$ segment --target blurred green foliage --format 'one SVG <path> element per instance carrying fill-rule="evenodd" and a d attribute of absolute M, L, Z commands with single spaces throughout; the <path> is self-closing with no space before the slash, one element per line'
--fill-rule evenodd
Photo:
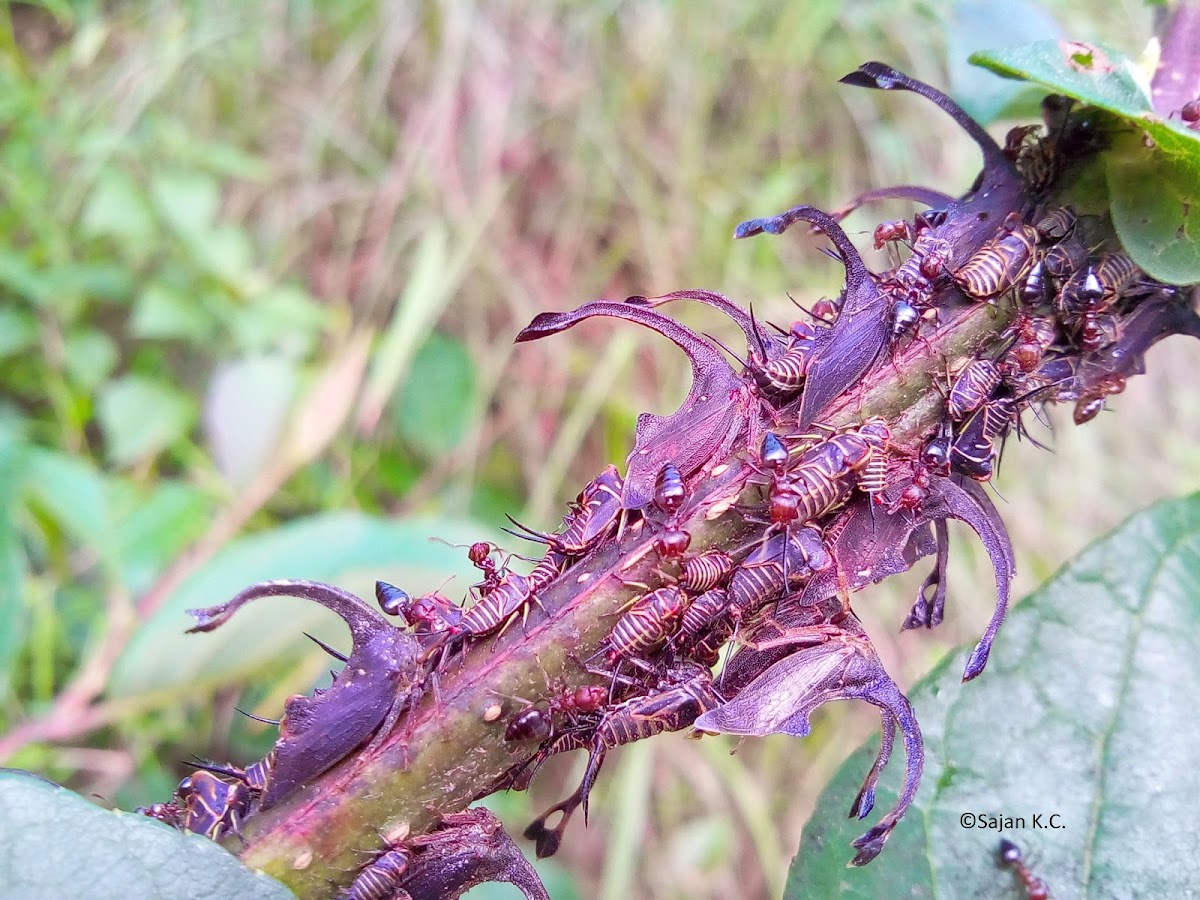
<path fill-rule="evenodd" d="M 636 413 L 673 409 L 687 384 L 682 358 L 616 326 L 582 327 L 576 339 L 514 350 L 510 338 L 538 312 L 592 299 L 700 286 L 725 291 L 770 318 L 837 288 L 838 271 L 812 241 L 731 243 L 732 224 L 801 201 L 831 207 L 866 188 L 916 181 L 954 192 L 968 186 L 979 164 L 970 143 L 916 101 L 837 88 L 837 77 L 878 57 L 935 84 L 948 84 L 947 61 L 981 47 L 970 4 L 896 3 L 661 3 L 281 2 L 158 0 L 131 4 L 66 3 L 4 6 L 0 22 L 0 749 L 17 749 L 6 761 L 128 806 L 166 798 L 191 753 L 244 762 L 266 752 L 271 731 L 234 710 L 277 716 L 287 695 L 313 686 L 329 664 L 282 611 L 253 632 L 184 637 L 183 604 L 220 601 L 250 579 L 316 574 L 362 592 L 389 572 L 419 592 L 458 572 L 455 591 L 470 583 L 462 553 L 415 539 L 420 533 L 461 540 L 493 537 L 507 512 L 549 528 L 584 480 L 627 453 Z M 656 741 L 618 756 L 597 793 L 590 830 L 574 829 L 560 855 L 582 897 L 774 895 L 818 791 L 845 753 L 876 725 L 869 711 L 822 713 L 810 740 L 728 744 Z M 1013 448 L 1000 483 L 1029 586 L 1086 540 L 1150 498 L 1200 487 L 1200 450 L 1180 436 L 1200 434 L 1200 401 L 1168 392 L 1192 363 L 1165 350 L 1112 422 L 1058 433 L 1058 459 Z M 862 611 L 890 670 L 913 680 L 987 618 L 988 593 L 967 590 L 940 635 L 889 639 L 916 583 L 874 591 Z M 1046 5 L 1065 33 L 1139 53 L 1150 14 L 1132 0 L 1103 11 L 1065 0 Z M 551 764 L 529 798 L 502 798 L 503 812 L 518 824 L 555 797 L 570 772 Z M 990 583 L 977 552 L 956 544 L 952 584 Z M 689 322 L 718 332 L 725 324 L 689 308 Z M 852 231 L 886 216 L 887 206 L 850 219 Z"/>

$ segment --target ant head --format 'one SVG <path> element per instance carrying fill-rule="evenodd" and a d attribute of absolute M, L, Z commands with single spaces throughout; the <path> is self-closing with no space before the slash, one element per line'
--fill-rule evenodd
<path fill-rule="evenodd" d="M 423 596 L 412 602 L 404 613 L 406 621 L 411 625 L 422 624 L 431 625 L 442 618 L 442 610 L 451 604 L 450 600 L 440 593 L 436 591 Z"/>
<path fill-rule="evenodd" d="M 773 471 L 780 472 L 786 467 L 789 456 L 787 448 L 783 442 L 775 433 L 767 431 L 764 435 L 760 450 L 760 462 L 766 468 Z"/>
<path fill-rule="evenodd" d="M 886 221 L 877 226 L 873 234 L 873 245 L 876 250 L 882 249 L 885 244 L 891 241 L 906 238 L 909 232 L 909 227 L 906 221 L 900 220 L 898 221 Z"/>
<path fill-rule="evenodd" d="M 1018 846 L 1008 839 L 1002 838 L 999 844 L 998 853 L 999 859 L 1002 864 L 1011 864 L 1021 860 L 1021 852 Z"/>
<path fill-rule="evenodd" d="M 395 616 L 403 614 L 411 602 L 410 594 L 397 587 L 382 581 L 377 581 L 375 585 L 375 593 L 378 604 L 383 612 L 388 615 Z"/>
<path fill-rule="evenodd" d="M 1081 425 L 1095 418 L 1104 406 L 1105 401 L 1103 397 L 1098 397 L 1089 399 L 1082 399 L 1076 403 L 1073 415 L 1073 420 L 1076 425 Z"/>
<path fill-rule="evenodd" d="M 1020 212 L 1013 211 L 1008 213 L 1002 223 L 1001 228 L 1002 232 L 1012 232 L 1016 231 L 1024 226 L 1024 218 Z"/>
<path fill-rule="evenodd" d="M 821 298 L 813 305 L 812 312 L 814 318 L 826 322 L 831 322 L 836 319 L 839 309 L 839 305 L 836 301 L 826 298 Z"/>
<path fill-rule="evenodd" d="M 608 689 L 600 685 L 585 685 L 574 689 L 569 695 L 569 701 L 577 711 L 585 712 L 597 710 L 605 704 L 608 694 Z"/>
<path fill-rule="evenodd" d="M 476 542 L 471 544 L 468 550 L 468 558 L 473 564 L 478 565 L 488 558 L 492 549 L 492 545 L 487 542 Z"/>
<path fill-rule="evenodd" d="M 919 266 L 920 274 L 930 282 L 936 281 L 944 272 L 949 258 L 949 243 L 943 239 L 938 239 L 930 243 L 932 244 L 924 250 Z"/>
<path fill-rule="evenodd" d="M 690 544 L 691 536 L 687 531 L 680 529 L 671 529 L 663 532 L 655 538 L 655 547 L 660 556 L 670 558 L 678 558 L 684 554 Z"/>

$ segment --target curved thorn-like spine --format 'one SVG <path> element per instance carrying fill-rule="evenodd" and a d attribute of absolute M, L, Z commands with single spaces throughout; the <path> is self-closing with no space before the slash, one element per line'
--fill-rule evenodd
<path fill-rule="evenodd" d="M 799 220 L 808 222 L 829 238 L 836 248 L 847 271 L 847 282 L 856 283 L 870 277 L 870 273 L 856 248 L 835 218 L 822 210 L 809 205 L 799 205 L 775 216 L 750 220 L 737 225 L 734 235 L 738 240 L 764 232 L 777 235 L 783 233 Z"/>
<path fill-rule="evenodd" d="M 1012 165 L 995 139 L 957 103 L 944 93 L 881 62 L 870 61 L 840 79 L 843 84 L 882 90 L 907 90 L 928 99 L 949 115 L 972 139 L 979 147 L 983 156 L 985 169 L 1011 169 Z"/>

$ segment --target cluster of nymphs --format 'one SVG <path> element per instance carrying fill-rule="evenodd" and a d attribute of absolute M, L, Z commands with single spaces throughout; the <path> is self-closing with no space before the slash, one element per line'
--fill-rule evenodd
<path fill-rule="evenodd" d="M 692 361 L 693 387 L 675 414 L 640 416 L 624 479 L 611 465 L 582 491 L 557 534 L 526 533 L 547 548 L 528 575 L 513 573 L 492 544 L 471 545 L 469 559 L 485 573 L 465 608 L 436 593 L 415 599 L 386 583 L 376 587 L 382 612 L 404 619 L 400 628 L 355 596 L 326 585 L 297 581 L 258 584 L 223 605 L 195 612 L 198 631 L 215 629 L 249 599 L 275 594 L 309 597 L 344 617 L 354 641 L 346 666 L 327 690 L 289 699 L 273 753 L 246 769 L 207 763 L 181 784 L 176 799 L 149 812 L 214 838 L 236 831 L 244 816 L 269 808 L 369 742 L 383 740 L 455 657 L 537 605 L 538 596 L 606 548 L 624 551 L 630 534 L 643 536 L 638 552 L 656 554 L 659 586 L 646 585 L 613 618 L 594 655 L 579 654 L 583 683 L 514 707 L 498 703 L 485 714 L 517 759 L 477 794 L 527 786 L 540 765 L 553 754 L 585 748 L 590 758 L 580 787 L 526 829 L 539 857 L 555 853 L 572 812 L 587 802 L 607 749 L 692 725 L 698 733 L 807 735 L 811 711 L 830 700 L 862 699 L 880 708 L 884 740 L 850 814 L 866 818 L 900 730 L 906 757 L 904 785 L 894 808 L 855 842 L 857 866 L 876 857 L 917 793 L 924 750 L 914 711 L 887 672 L 850 605 L 850 595 L 929 556 L 937 558 L 903 627 L 936 627 L 945 613 L 949 518 L 966 522 L 980 538 L 993 564 L 997 588 L 996 610 L 964 668 L 964 681 L 981 674 L 1007 607 L 1015 563 L 1008 534 L 982 483 L 990 479 L 1004 439 L 1032 404 L 1070 400 L 1084 423 L 1143 366 L 1145 350 L 1167 334 L 1200 334 L 1186 290 L 1153 281 L 1106 240 L 1103 217 L 1079 214 L 1052 198 L 1063 171 L 1104 146 L 1104 136 L 1063 98 L 1046 98 L 1045 129 L 1017 128 L 1002 147 L 943 93 L 876 62 L 842 79 L 850 85 L 917 92 L 954 118 L 981 148 L 985 166 L 969 193 L 959 198 L 913 185 L 872 191 L 845 209 L 884 198 L 909 199 L 929 208 L 910 220 L 882 223 L 873 237 L 895 255 L 892 270 L 872 273 L 833 216 L 807 205 L 740 225 L 735 235 L 778 234 L 801 220 L 829 238 L 846 270 L 845 289 L 784 330 L 764 322 L 720 294 L 699 290 L 586 304 L 572 312 L 541 313 L 516 340 L 546 338 L 595 315 L 623 318 L 653 329 L 676 343 Z M 933 355 L 935 343 L 981 315 L 1001 318 L 1007 327 L 964 365 L 932 361 L 943 411 L 915 434 L 875 416 L 853 417 L 853 396 L 890 366 Z M 430 839 L 389 840 L 343 896 L 354 898 L 458 896 L 450 887 L 431 894 L 413 873 L 434 867 L 437 855 L 468 844 L 447 838 L 459 825 L 450 816 Z M 707 304 L 726 314 L 746 336 L 745 357 L 667 317 L 658 307 L 684 299 Z M 494 854 L 464 881 L 503 877 L 542 897 L 512 846 L 492 836 Z M 700 524 L 731 518 L 739 523 L 730 547 L 690 538 Z"/>

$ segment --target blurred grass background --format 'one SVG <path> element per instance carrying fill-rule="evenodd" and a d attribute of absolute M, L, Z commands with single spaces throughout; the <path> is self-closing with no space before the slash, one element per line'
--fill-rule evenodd
<path fill-rule="evenodd" d="M 837 290 L 840 270 L 804 234 L 732 243 L 735 223 L 803 202 L 831 208 L 864 189 L 913 181 L 960 193 L 979 168 L 974 145 L 921 99 L 840 88 L 835 80 L 867 59 L 881 59 L 934 84 L 970 93 L 960 63 L 970 49 L 1047 36 L 1049 14 L 1068 35 L 1139 55 L 1152 27 L 1141 3 L 1052 2 L 989 20 L 981 3 L 689 2 L 201 2 L 12 4 L 0 18 L 0 727 L 7 764 L 31 769 L 126 808 L 167 798 L 190 753 L 247 762 L 269 749 L 272 731 L 236 714 L 234 707 L 277 716 L 287 695 L 310 688 L 328 664 L 299 634 L 303 626 L 345 644 L 337 625 L 284 601 L 214 635 L 184 638 L 184 607 L 220 601 L 257 577 L 324 577 L 363 592 L 377 576 L 423 591 L 464 566 L 461 552 L 423 541 L 493 538 L 507 511 L 538 527 L 554 527 L 564 505 L 606 462 L 625 460 L 637 412 L 672 410 L 686 391 L 688 369 L 672 346 L 620 323 L 594 322 L 548 342 L 514 348 L 510 338 L 539 311 L 695 286 L 722 291 L 776 320 L 790 321 L 789 293 L 803 304 Z M 594 798 L 590 828 L 575 824 L 547 875 L 553 897 L 776 896 L 817 793 L 835 766 L 879 724 L 873 711 L 842 706 L 821 712 L 812 738 L 729 743 L 666 737 L 613 754 Z M 996 485 L 1018 552 L 1022 593 L 1096 536 L 1154 499 L 1200 489 L 1200 400 L 1192 390 L 1196 348 L 1168 341 L 1107 414 L 1080 430 L 1056 412 L 1052 454 L 1010 444 Z M 952 647 L 977 637 L 993 606 L 993 580 L 979 547 L 955 531 L 949 618 L 935 634 L 896 634 L 921 574 L 864 593 L 856 604 L 896 680 L 909 685 Z M 516 829 L 570 788 L 583 760 L 548 766 L 531 793 L 495 800 Z M 904 206 L 858 212 L 847 227 L 860 236 Z M 729 323 L 682 306 L 682 318 L 725 336 Z"/>

